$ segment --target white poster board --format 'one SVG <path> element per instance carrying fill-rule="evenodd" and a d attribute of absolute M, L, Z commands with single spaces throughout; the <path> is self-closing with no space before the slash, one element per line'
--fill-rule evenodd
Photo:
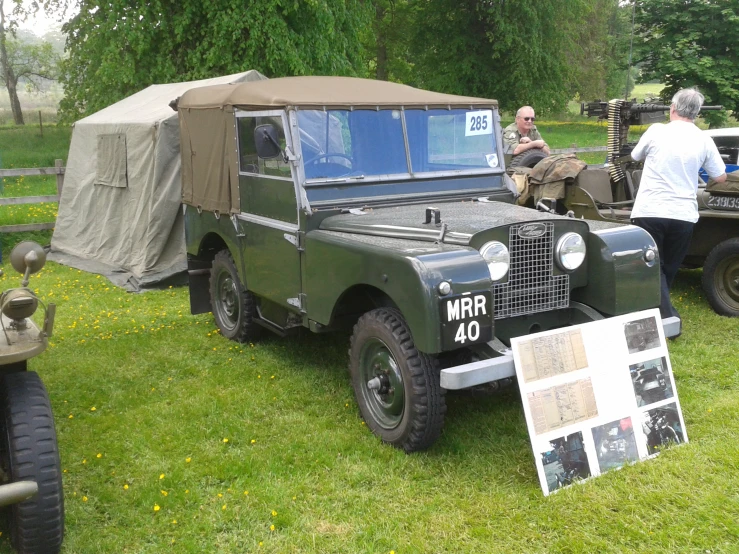
<path fill-rule="evenodd" d="M 687 442 L 687 435 L 674 381 L 659 311 L 655 309 L 511 339 L 520 392 L 542 489 L 546 496 L 564 486 L 655 455 L 667 444 Z"/>

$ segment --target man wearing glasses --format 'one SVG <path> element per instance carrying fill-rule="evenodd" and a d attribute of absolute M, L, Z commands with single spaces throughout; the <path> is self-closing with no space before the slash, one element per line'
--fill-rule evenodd
<path fill-rule="evenodd" d="M 534 124 L 535 118 L 535 113 L 533 108 L 529 106 L 524 106 L 519 109 L 516 114 L 515 121 L 504 129 L 503 136 L 505 147 L 504 153 L 516 156 L 521 154 L 531 149 L 541 149 L 545 154 L 549 155 L 549 147 L 543 139 Z"/>

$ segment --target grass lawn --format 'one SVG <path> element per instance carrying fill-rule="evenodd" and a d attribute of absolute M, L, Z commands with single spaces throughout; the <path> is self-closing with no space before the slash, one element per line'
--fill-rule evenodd
<path fill-rule="evenodd" d="M 128 294 L 102 278 L 50 262 L 29 284 L 44 301 L 58 304 L 55 331 L 49 350 L 29 363 L 46 382 L 54 409 L 64 474 L 66 517 L 65 553 L 255 552 L 262 553 L 481 553 L 485 552 L 566 553 L 733 553 L 739 541 L 739 382 L 737 346 L 739 321 L 714 315 L 700 293 L 700 269 L 680 273 L 673 298 L 685 321 L 683 336 L 668 345 L 690 443 L 664 451 L 658 458 L 618 470 L 545 498 L 541 494 L 518 390 L 514 387 L 494 395 L 449 394 L 445 431 L 430 451 L 410 456 L 381 444 L 361 422 L 346 368 L 348 337 L 302 334 L 284 338 L 268 336 L 255 343 L 237 344 L 220 337 L 210 315 L 190 316 L 187 288 L 165 288 L 141 294 Z M 17 237 L 3 238 L 3 288 L 19 285 L 20 278 L 7 263 L 7 248 Z M 550 141 L 592 140 L 588 132 L 560 137 L 555 124 L 541 131 Z M 0 527 L 0 553 L 10 553 L 6 527 Z"/>

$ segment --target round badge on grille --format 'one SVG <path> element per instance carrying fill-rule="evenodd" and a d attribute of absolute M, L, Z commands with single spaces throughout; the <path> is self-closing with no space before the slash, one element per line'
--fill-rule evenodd
<path fill-rule="evenodd" d="M 518 236 L 523 239 L 534 239 L 538 238 L 542 236 L 546 233 L 546 225 L 542 223 L 528 223 L 530 224 L 521 225 L 518 230 Z"/>

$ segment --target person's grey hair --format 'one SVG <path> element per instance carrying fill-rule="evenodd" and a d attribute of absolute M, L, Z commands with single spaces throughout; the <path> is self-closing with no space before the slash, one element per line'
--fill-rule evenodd
<path fill-rule="evenodd" d="M 534 111 L 533 107 L 529 106 L 522 106 L 522 107 L 518 109 L 516 113 L 516 117 L 520 117 L 524 110 L 528 111 L 529 110 Z"/>
<path fill-rule="evenodd" d="M 674 107 L 676 112 L 679 116 L 693 120 L 697 117 L 704 101 L 704 97 L 697 89 L 691 88 L 679 90 L 672 98 L 672 104 Z"/>

